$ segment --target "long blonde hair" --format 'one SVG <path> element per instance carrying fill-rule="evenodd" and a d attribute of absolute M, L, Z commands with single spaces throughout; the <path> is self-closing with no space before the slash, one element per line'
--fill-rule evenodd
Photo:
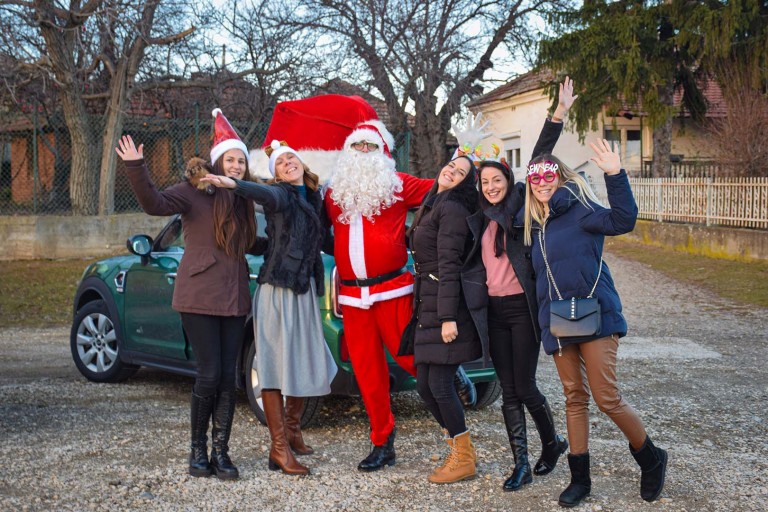
<path fill-rule="evenodd" d="M 557 173 L 559 180 L 558 189 L 570 183 L 576 186 L 577 192 L 571 187 L 565 187 L 575 198 L 587 208 L 594 209 L 592 204 L 602 205 L 585 177 L 567 166 L 558 158 L 550 154 L 543 154 L 534 158 L 529 165 L 547 161 L 557 164 Z M 524 245 L 532 246 L 532 226 L 534 221 L 542 226 L 546 220 L 544 204 L 535 198 L 532 192 L 530 183 L 526 176 L 525 185 L 524 224 Z"/>

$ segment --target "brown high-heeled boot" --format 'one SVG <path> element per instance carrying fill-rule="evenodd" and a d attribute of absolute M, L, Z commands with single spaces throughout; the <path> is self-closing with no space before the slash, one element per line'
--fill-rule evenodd
<path fill-rule="evenodd" d="M 283 404 L 283 399 L 280 390 L 262 390 L 262 397 L 263 406 L 272 443 L 269 455 L 269 470 L 281 470 L 285 473 L 291 475 L 306 475 L 310 472 L 308 468 L 300 464 L 295 458 L 286 439 L 285 426 L 285 412 Z"/>
<path fill-rule="evenodd" d="M 294 453 L 298 455 L 309 455 L 314 453 L 312 447 L 305 444 L 300 427 L 301 421 L 301 417 L 303 410 L 304 398 L 300 397 L 296 397 L 286 396 L 285 405 L 285 425 L 286 437 L 289 444 Z"/>

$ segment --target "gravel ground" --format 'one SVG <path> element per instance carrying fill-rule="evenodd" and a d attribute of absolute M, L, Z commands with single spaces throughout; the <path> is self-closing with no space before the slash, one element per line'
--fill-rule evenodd
<path fill-rule="evenodd" d="M 514 493 L 503 493 L 500 487 L 513 459 L 504 434 L 498 402 L 485 410 L 468 412 L 468 422 L 478 450 L 479 475 L 477 479 L 448 486 L 430 485 L 425 478 L 445 452 L 438 430 L 414 392 L 396 395 L 393 401 L 398 420 L 398 465 L 372 474 L 360 474 L 355 467 L 369 449 L 365 416 L 360 399 L 332 397 L 325 400 L 320 419 L 304 436 L 318 453 L 301 459 L 313 469 L 311 477 L 291 477 L 267 470 L 268 432 L 251 414 L 244 395 L 237 406 L 231 453 L 243 476 L 235 482 L 190 478 L 186 472 L 189 379 L 144 369 L 126 383 L 108 385 L 92 383 L 79 376 L 68 349 L 68 327 L 48 329 L 0 329 L 0 431 L 8 446 L 0 454 L 0 510 L 382 510 L 561 510 L 556 499 L 569 480 L 567 465 L 561 462 L 553 473 Z M 623 394 L 637 408 L 656 444 L 669 449 L 670 461 L 662 499 L 650 505 L 639 499 L 639 472 L 618 429 L 594 407 L 592 418 L 593 494 L 576 510 L 629 511 L 765 510 L 768 502 L 768 371 L 765 364 L 768 347 L 768 310 L 742 306 L 666 278 L 643 265 L 607 255 L 622 296 L 630 325 L 630 336 L 621 340 L 619 365 Z M 562 394 L 552 360 L 542 354 L 538 382 L 552 404 L 558 425 L 564 432 L 564 408 Z M 533 460 L 541 449 L 534 434 L 530 442 Z"/>

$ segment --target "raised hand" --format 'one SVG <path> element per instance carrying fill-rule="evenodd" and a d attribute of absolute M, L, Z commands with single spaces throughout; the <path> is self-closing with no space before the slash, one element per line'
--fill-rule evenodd
<path fill-rule="evenodd" d="M 558 105 L 554 114 L 553 115 L 553 120 L 562 120 L 570 109 L 573 104 L 578 97 L 578 95 L 573 95 L 573 81 L 567 75 L 565 79 L 559 86 Z"/>
<path fill-rule="evenodd" d="M 608 175 L 615 175 L 619 173 L 621 168 L 620 156 L 618 150 L 614 151 L 611 147 L 611 144 L 606 139 L 599 139 L 595 142 L 589 144 L 595 153 L 595 157 L 589 158 Z"/>
<path fill-rule="evenodd" d="M 115 148 L 118 155 L 123 161 L 128 161 L 139 160 L 143 158 L 143 144 L 140 144 L 137 149 L 131 136 L 129 135 L 123 135 L 118 142 L 118 147 Z"/>
<path fill-rule="evenodd" d="M 199 180 L 201 181 L 199 182 L 208 183 L 215 186 L 219 188 L 223 188 L 234 189 L 236 186 L 236 182 L 232 179 L 228 177 L 224 176 L 211 174 L 208 174 Z"/>

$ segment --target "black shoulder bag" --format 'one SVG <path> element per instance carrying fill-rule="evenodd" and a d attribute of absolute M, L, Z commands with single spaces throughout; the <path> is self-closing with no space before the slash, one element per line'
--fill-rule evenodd
<path fill-rule="evenodd" d="M 573 297 L 564 300 L 555 282 L 546 256 L 546 252 L 543 240 L 543 229 L 539 233 L 540 247 L 547 271 L 548 278 L 556 292 L 558 300 L 552 300 L 551 287 L 547 286 L 550 297 L 550 333 L 559 339 L 579 338 L 582 342 L 593 338 L 600 332 L 601 324 L 601 309 L 598 299 L 593 297 L 602 270 L 603 260 L 601 256 L 598 275 L 594 285 L 586 298 Z"/>

